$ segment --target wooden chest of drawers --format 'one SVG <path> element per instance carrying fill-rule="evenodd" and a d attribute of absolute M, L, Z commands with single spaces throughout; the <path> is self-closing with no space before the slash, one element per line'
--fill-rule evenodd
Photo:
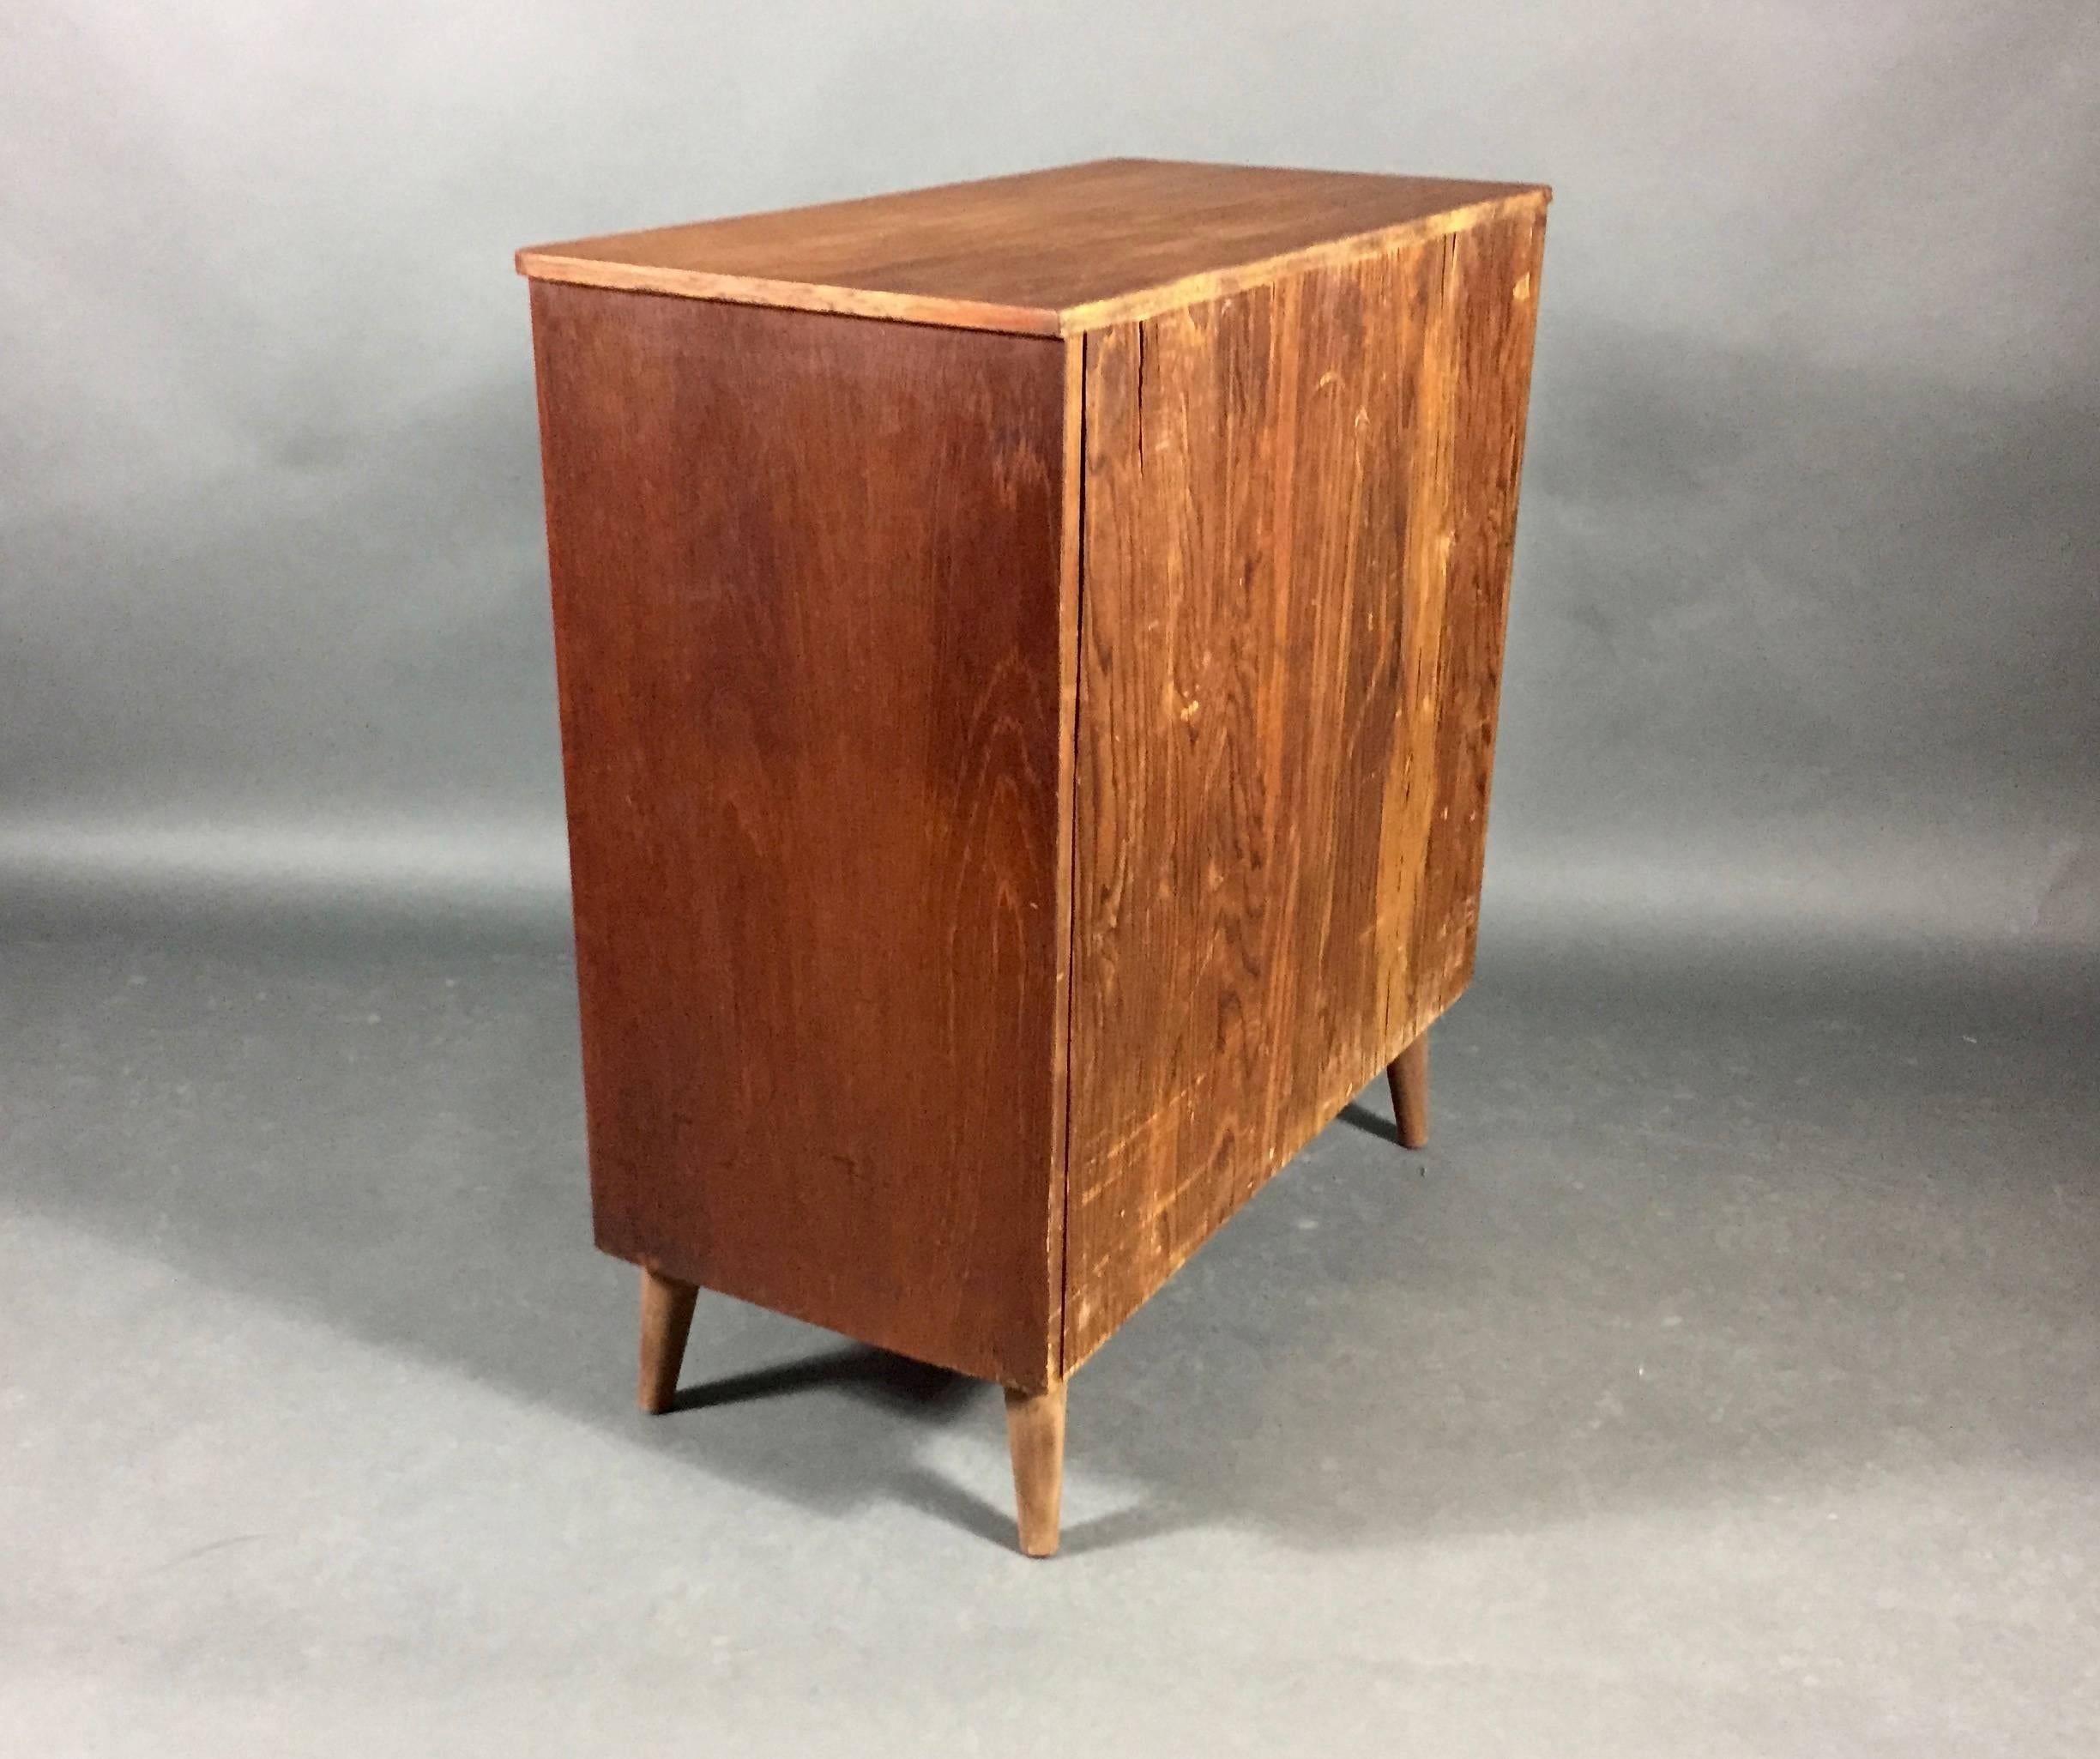
<path fill-rule="evenodd" d="M 1006 1387 L 1024 1549 L 1054 1549 L 1066 1379 L 1201 1242 L 1384 1067 L 1410 1142 L 1424 1130 L 1427 1029 L 1470 976 L 1545 208 L 1539 187 L 1125 160 L 522 251 L 532 292 L 572 865 L 596 1240 L 643 1267 L 643 1403 L 668 1404 L 697 1286 L 723 1291 Z"/>

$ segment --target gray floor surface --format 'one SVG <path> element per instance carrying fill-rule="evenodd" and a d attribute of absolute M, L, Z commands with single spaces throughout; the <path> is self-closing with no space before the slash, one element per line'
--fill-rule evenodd
<path fill-rule="evenodd" d="M 1488 968 L 1435 1040 L 1435 1142 L 1420 1157 L 1395 1148 L 1382 1086 L 1368 1091 L 1074 1380 L 1064 1555 L 1044 1565 L 1016 1556 L 999 1394 L 716 1297 L 702 1298 L 679 1412 L 650 1421 L 631 1409 L 633 1275 L 589 1246 L 570 969 L 560 950 L 415 938 L 277 948 L 226 936 L 178 945 L 71 938 L 0 946 L 0 1750 L 24 1755 L 1147 1754 L 1893 1755 L 2100 1752 L 2100 1031 L 2085 977 L 1663 972 L 1613 960 Z"/>

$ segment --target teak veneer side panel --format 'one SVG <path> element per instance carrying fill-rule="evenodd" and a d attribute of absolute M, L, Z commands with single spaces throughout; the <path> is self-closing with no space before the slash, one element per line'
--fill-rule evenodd
<path fill-rule="evenodd" d="M 1069 1373 L 1460 991 L 1470 967 L 1492 728 L 1542 214 L 1537 211 L 1096 334 L 1088 339 L 1071 1143 L 1067 1177 L 1065 1367 Z"/>
<path fill-rule="evenodd" d="M 1536 184 L 1120 158 L 848 201 L 531 247 L 517 253 L 518 269 L 535 279 L 1023 334 L 1069 335 L 1155 314 L 1322 263 L 1339 263 L 1472 225 L 1499 213 L 1542 207 L 1548 192 Z"/>
<path fill-rule="evenodd" d="M 1067 886 L 1060 873 L 1070 725 L 1066 347 L 1059 342 L 538 283 L 533 290 L 573 877 L 594 1229 L 606 1250 L 924 1360 L 1033 1390 L 1059 1371 Z"/>

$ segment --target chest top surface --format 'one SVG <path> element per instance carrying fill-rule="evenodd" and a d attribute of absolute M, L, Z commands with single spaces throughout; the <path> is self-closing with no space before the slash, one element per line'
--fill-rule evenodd
<path fill-rule="evenodd" d="M 1339 262 L 1456 230 L 1549 199 L 1544 185 L 1119 158 L 882 196 L 528 248 L 517 253 L 519 272 L 534 279 L 805 310 L 838 311 L 958 327 L 1061 336 L 1153 315 L 1325 263 Z"/>

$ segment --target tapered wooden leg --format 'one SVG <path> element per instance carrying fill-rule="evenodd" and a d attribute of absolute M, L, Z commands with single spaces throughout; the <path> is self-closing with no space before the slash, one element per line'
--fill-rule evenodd
<path fill-rule="evenodd" d="M 637 1399 L 643 1411 L 659 1415 L 669 1410 L 675 1394 L 697 1297 L 697 1288 L 643 1265 L 641 1273 L 641 1317 Z"/>
<path fill-rule="evenodd" d="M 1033 1394 L 1006 1388 L 1005 1405 L 1017 1502 L 1020 1549 L 1027 1556 L 1043 1558 L 1055 1553 L 1059 1544 L 1065 1415 L 1065 1382 L 1060 1381 L 1045 1391 Z"/>
<path fill-rule="evenodd" d="M 1406 1047 L 1387 1071 L 1400 1144 L 1409 1150 L 1425 1147 L 1428 1138 L 1428 1100 L 1429 1097 L 1428 1036 L 1426 1031 Z"/>

